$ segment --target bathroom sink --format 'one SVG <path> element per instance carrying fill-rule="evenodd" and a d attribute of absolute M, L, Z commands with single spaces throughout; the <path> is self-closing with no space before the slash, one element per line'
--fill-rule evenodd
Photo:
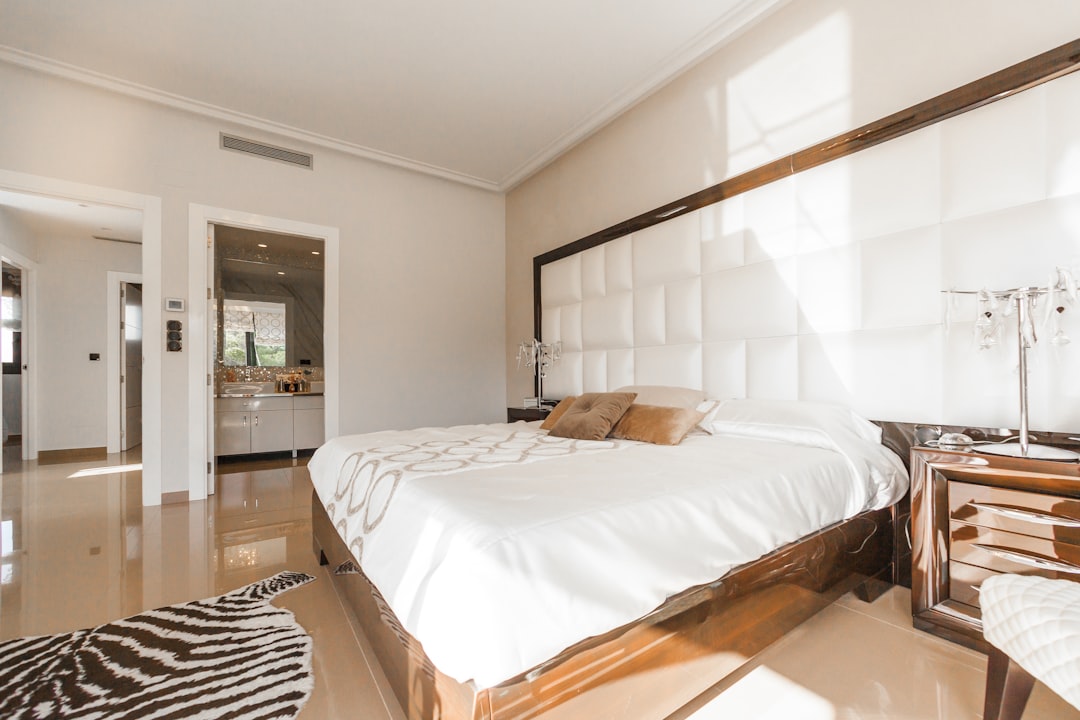
<path fill-rule="evenodd" d="M 218 396 L 222 397 L 231 397 L 270 396 L 286 394 L 322 394 L 325 384 L 322 380 L 308 383 L 304 390 L 291 393 L 282 393 L 277 391 L 276 382 L 266 382 L 262 383 L 254 382 L 243 383 L 239 382 L 226 382 L 222 384 Z"/>
<path fill-rule="evenodd" d="M 233 383 L 227 382 L 222 385 L 222 395 L 235 395 L 239 396 L 248 395 L 262 394 L 265 390 L 262 384 L 240 383 Z"/>

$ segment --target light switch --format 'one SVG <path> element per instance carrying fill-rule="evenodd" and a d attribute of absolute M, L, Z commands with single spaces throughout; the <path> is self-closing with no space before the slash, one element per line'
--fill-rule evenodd
<path fill-rule="evenodd" d="M 182 351 L 182 325 L 181 321 L 175 320 L 169 320 L 166 324 L 166 348 L 168 352 L 178 352 Z"/>

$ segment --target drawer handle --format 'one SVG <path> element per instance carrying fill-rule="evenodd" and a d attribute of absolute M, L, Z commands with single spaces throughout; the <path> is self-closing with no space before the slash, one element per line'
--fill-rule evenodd
<path fill-rule="evenodd" d="M 1065 527 L 1080 528 L 1080 520 L 1074 518 L 1043 512 L 1029 510 L 1012 506 L 992 504 L 988 503 L 970 502 L 969 506 L 994 514 L 1013 519 L 1022 520 L 1040 524 L 1055 525 Z"/>
<path fill-rule="evenodd" d="M 1004 559 L 1035 568 L 1075 574 L 1080 574 L 1080 568 L 1064 561 L 1057 560 L 1041 555 L 1012 548 L 1005 548 L 997 546 L 973 543 L 973 547 L 981 549 Z"/>

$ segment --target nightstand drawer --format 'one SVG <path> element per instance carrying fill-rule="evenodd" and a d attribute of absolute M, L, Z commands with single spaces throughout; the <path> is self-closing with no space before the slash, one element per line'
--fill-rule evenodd
<path fill-rule="evenodd" d="M 1073 544 L 966 524 L 954 521 L 950 525 L 950 559 L 994 571 L 1025 574 L 1073 580 L 1080 580 L 1080 547 Z"/>
<path fill-rule="evenodd" d="M 1000 573 L 953 560 L 949 564 L 950 599 L 979 608 L 979 589 L 984 580 Z"/>
<path fill-rule="evenodd" d="M 949 503 L 951 520 L 988 528 L 993 528 L 1080 546 L 1080 500 L 1062 498 L 1058 496 L 952 481 L 949 485 Z"/>

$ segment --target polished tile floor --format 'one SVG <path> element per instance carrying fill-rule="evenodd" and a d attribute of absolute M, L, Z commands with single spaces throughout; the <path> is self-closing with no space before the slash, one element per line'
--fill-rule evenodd
<path fill-rule="evenodd" d="M 73 630 L 93 626 L 151 608 L 221 594 L 286 569 L 316 575 L 317 581 L 282 594 L 273 604 L 290 609 L 314 639 L 315 691 L 299 717 L 311 720 L 354 718 L 369 720 L 399 719 L 404 717 L 391 695 L 384 699 L 381 670 L 373 670 L 337 595 L 327 568 L 319 566 L 312 551 L 309 481 L 304 459 L 222 467 L 214 497 L 207 501 L 142 508 L 141 479 L 137 456 L 112 455 L 107 462 L 41 466 L 6 462 L 0 492 L 0 639 Z"/>
<path fill-rule="evenodd" d="M 110 456 L 107 462 L 41 466 L 6 462 L 0 491 L 0 639 L 84 628 L 151 608 L 220 594 L 285 569 L 313 573 L 318 581 L 283 594 L 274 603 L 292 610 L 314 639 L 315 692 L 300 717 L 310 719 L 398 720 L 403 717 L 364 639 L 355 634 L 353 617 L 340 601 L 328 569 L 318 566 L 311 550 L 310 487 L 303 459 L 222 466 L 216 494 L 208 501 L 143 508 L 140 504 L 140 476 L 137 454 Z M 871 605 L 846 596 L 779 641 L 755 659 L 752 670 L 692 715 L 695 720 L 734 719 L 864 720 L 883 718 L 942 720 L 981 717 L 985 657 L 912 629 L 907 591 L 896 587 Z M 1024 716 L 1025 720 L 1080 720 L 1080 714 L 1039 685 Z"/>

